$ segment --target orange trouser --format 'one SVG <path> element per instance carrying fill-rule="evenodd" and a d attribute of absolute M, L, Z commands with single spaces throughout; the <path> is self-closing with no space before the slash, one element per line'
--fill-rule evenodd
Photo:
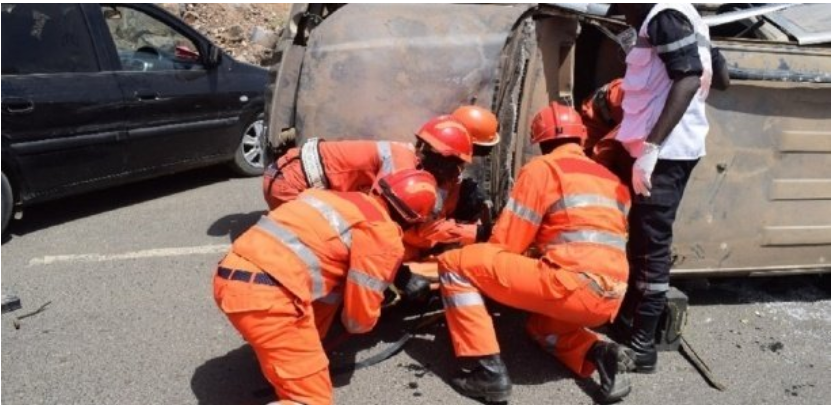
<path fill-rule="evenodd" d="M 320 319 L 316 319 L 313 305 L 299 300 L 283 287 L 263 285 L 245 281 L 229 280 L 214 275 L 214 297 L 219 307 L 227 316 L 232 324 L 254 349 L 264 376 L 274 387 L 277 397 L 284 403 L 300 403 L 309 405 L 332 404 L 332 387 L 328 367 L 328 360 L 321 344 L 317 326 Z M 229 257 L 222 260 L 222 265 L 230 268 L 258 272 L 243 260 Z"/>
<path fill-rule="evenodd" d="M 500 353 L 491 318 L 481 298 L 480 292 L 505 305 L 531 312 L 526 328 L 529 334 L 571 370 L 582 377 L 589 377 L 594 369 L 593 364 L 585 360 L 588 350 L 598 339 L 596 334 L 587 329 L 607 323 L 619 309 L 622 295 L 610 298 L 598 292 L 586 275 L 558 268 L 545 261 L 505 251 L 498 244 L 478 244 L 447 252 L 439 257 L 441 286 L 448 324 L 456 356 L 482 356 Z"/>

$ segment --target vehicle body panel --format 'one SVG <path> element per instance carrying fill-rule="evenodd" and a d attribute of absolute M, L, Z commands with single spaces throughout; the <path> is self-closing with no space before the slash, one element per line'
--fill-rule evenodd
<path fill-rule="evenodd" d="M 538 151 L 527 142 L 530 118 L 548 101 L 564 99 L 577 104 L 596 87 L 623 74 L 625 68 L 618 47 L 595 29 L 587 16 L 554 7 L 479 5 L 425 5 L 375 6 L 350 4 L 333 13 L 313 28 L 298 71 L 299 83 L 294 102 L 282 101 L 285 107 L 295 105 L 297 141 L 312 137 L 411 140 L 414 128 L 432 115 L 448 112 L 473 97 L 477 104 L 494 109 L 500 118 L 502 142 L 488 159 L 477 159 L 469 175 L 486 181 L 498 207 L 502 207 L 513 178 L 522 165 Z M 703 276 L 742 273 L 828 271 L 831 265 L 830 244 L 830 49 L 823 47 L 804 47 L 790 41 L 781 43 L 748 39 L 714 39 L 731 68 L 741 73 L 726 92 L 713 91 L 708 100 L 708 114 L 711 125 L 706 156 L 698 165 L 689 184 L 676 221 L 673 252 L 674 274 Z M 480 42 L 466 51 L 456 41 L 465 34 Z M 279 70 L 277 81 L 282 82 L 284 72 Z"/>
<path fill-rule="evenodd" d="M 241 63 L 222 53 L 220 63 L 189 70 L 131 71 L 124 70 L 99 4 L 82 4 L 84 28 L 94 45 L 100 71 L 89 73 L 30 74 L 3 74 L 3 171 L 11 178 L 18 202 L 25 205 L 125 182 L 231 160 L 238 149 L 243 131 L 263 110 L 267 69 Z M 213 47 L 209 40 L 175 17 L 153 4 L 118 5 L 139 10 L 172 29 L 195 44 L 203 64 Z M 16 114 L 8 108 L 17 108 L 28 100 L 36 102 L 35 108 L 25 113 Z M 17 5 L 3 4 L 4 23 Z"/>

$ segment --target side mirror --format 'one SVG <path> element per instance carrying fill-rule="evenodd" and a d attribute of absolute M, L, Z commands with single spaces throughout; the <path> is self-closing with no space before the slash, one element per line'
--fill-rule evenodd
<path fill-rule="evenodd" d="M 210 44 L 207 49 L 207 52 L 204 59 L 204 64 L 209 68 L 214 68 L 220 65 L 222 61 L 223 52 L 220 48 L 213 44 Z"/>

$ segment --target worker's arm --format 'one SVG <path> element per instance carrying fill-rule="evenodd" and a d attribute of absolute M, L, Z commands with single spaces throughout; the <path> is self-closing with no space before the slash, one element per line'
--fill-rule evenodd
<path fill-rule="evenodd" d="M 351 333 L 366 333 L 374 327 L 380 315 L 380 311 L 385 291 L 393 281 L 404 254 L 404 249 L 401 243 L 401 231 L 393 222 L 375 222 L 364 224 L 352 231 L 352 246 L 350 252 L 350 260 L 344 296 L 344 304 L 341 320 L 347 331 Z"/>
<path fill-rule="evenodd" d="M 649 40 L 666 67 L 667 72 L 673 83 L 660 117 L 648 135 L 646 142 L 656 145 L 661 145 L 680 121 L 688 107 L 701 85 L 700 79 L 703 72 L 703 68 L 699 54 L 699 40 L 693 26 L 685 15 L 675 10 L 665 10 L 654 17 L 648 26 Z"/>
<path fill-rule="evenodd" d="M 545 164 L 541 162 L 534 162 L 523 167 L 515 182 L 507 203 L 494 227 L 490 242 L 502 244 L 511 251 L 517 253 L 523 253 L 534 241 L 541 224 L 542 219 L 548 207 L 544 197 L 546 193 L 549 173 Z"/>
<path fill-rule="evenodd" d="M 647 136 L 640 154 L 633 165 L 632 174 L 632 185 L 635 193 L 647 196 L 651 196 L 651 176 L 657 163 L 661 147 L 683 116 L 700 87 L 703 68 L 698 49 L 699 38 L 688 18 L 681 13 L 672 9 L 662 11 L 649 22 L 647 29 L 650 42 L 665 65 L 669 77 L 673 82 L 661 113 L 658 119 Z"/>

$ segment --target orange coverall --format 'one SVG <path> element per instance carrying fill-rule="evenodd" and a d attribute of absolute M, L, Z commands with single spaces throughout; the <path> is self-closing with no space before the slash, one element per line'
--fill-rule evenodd
<path fill-rule="evenodd" d="M 620 142 L 616 140 L 616 135 L 623 117 L 623 111 L 621 105 L 624 94 L 622 88 L 622 79 L 618 78 L 604 85 L 583 101 L 580 114 L 586 127 L 588 134 L 584 147 L 586 155 L 607 168 L 613 173 L 617 175 L 624 184 L 630 184 L 632 166 L 634 161 Z"/>
<path fill-rule="evenodd" d="M 311 188 L 329 189 L 335 191 L 353 191 L 368 192 L 378 177 L 398 170 L 417 167 L 418 161 L 412 145 L 398 142 L 359 140 L 333 141 L 323 141 L 316 139 L 310 139 L 300 148 L 293 148 L 266 169 L 263 178 L 263 193 L 270 209 L 274 209 L 278 206 L 294 199 L 304 190 Z"/>
<path fill-rule="evenodd" d="M 491 318 L 484 305 L 480 292 L 501 303 L 533 313 L 526 326 L 528 333 L 570 369 L 582 377 L 588 377 L 594 369 L 593 364 L 585 360 L 585 355 L 598 338 L 586 327 L 595 327 L 610 321 L 617 313 L 624 295 L 628 272 L 625 245 L 627 233 L 627 215 L 631 200 L 629 190 L 610 172 L 584 155 L 582 146 L 568 143 L 526 165 L 518 176 L 509 200 L 496 225 L 490 243 L 473 245 L 445 253 L 439 256 L 441 288 L 454 349 L 457 356 L 481 356 L 500 353 Z M 537 251 L 535 259 L 522 254 L 532 247 Z"/>
<path fill-rule="evenodd" d="M 344 193 L 319 190 L 307 190 L 299 198 L 272 211 L 235 241 L 230 252 L 220 262 L 214 280 L 214 297 L 219 307 L 227 316 L 232 324 L 253 347 L 264 375 L 272 384 L 281 403 L 332 404 L 332 388 L 328 368 L 328 360 L 321 344 L 339 305 L 343 303 L 341 321 L 350 333 L 365 333 L 372 329 L 379 318 L 383 293 L 393 280 L 404 253 L 399 226 L 389 218 L 384 202 L 373 196 L 354 192 Z"/>

